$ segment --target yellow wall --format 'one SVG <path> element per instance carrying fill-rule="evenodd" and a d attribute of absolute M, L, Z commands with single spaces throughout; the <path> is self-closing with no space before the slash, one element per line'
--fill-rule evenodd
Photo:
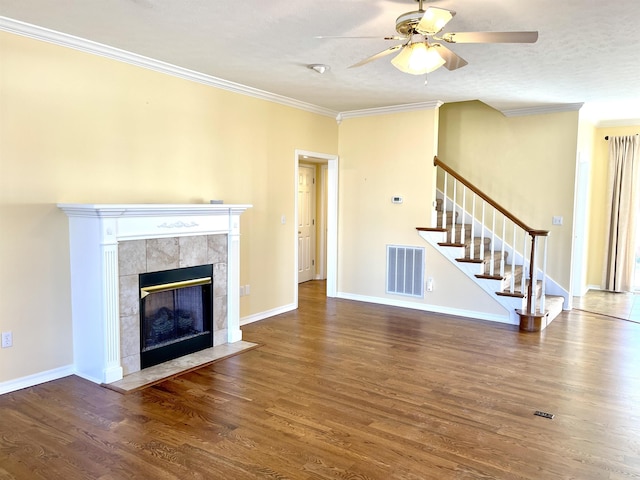
<path fill-rule="evenodd" d="M 376 297 L 385 297 L 386 244 L 422 245 L 423 241 L 416 234 L 415 227 L 429 225 L 433 192 L 430 188 L 433 173 L 432 160 L 435 150 L 437 126 L 437 110 L 422 111 L 345 119 L 340 126 L 339 135 L 340 166 L 339 175 L 339 229 L 338 258 L 339 272 L 337 286 L 339 292 Z M 405 202 L 399 205 L 390 203 L 393 195 L 401 195 Z"/>
<path fill-rule="evenodd" d="M 629 126 L 609 127 L 596 128 L 594 139 L 591 185 L 590 219 L 588 267 L 587 282 L 589 286 L 600 288 L 602 284 L 603 262 L 605 254 L 606 222 L 606 201 L 608 173 L 609 145 L 604 136 L 613 136 L 632 135 L 640 133 L 640 125 Z"/>
<path fill-rule="evenodd" d="M 0 330 L 13 332 L 14 347 L 0 350 L 0 383 L 72 364 L 68 222 L 66 216 L 54 205 L 58 202 L 87 203 L 197 203 L 221 198 L 227 203 L 249 203 L 255 206 L 241 217 L 241 284 L 251 284 L 251 294 L 241 300 L 242 317 L 293 303 L 294 223 L 280 224 L 281 215 L 294 219 L 294 149 L 337 154 L 338 127 L 334 119 L 229 92 L 59 46 L 0 32 L 0 56 L 3 62 L 0 80 L 0 234 Z"/>
<path fill-rule="evenodd" d="M 508 118 L 480 101 L 447 104 L 440 108 L 440 130 L 438 156 L 444 162 L 453 168 L 517 217 L 533 228 L 550 231 L 548 264 L 547 273 L 566 290 L 570 289 L 574 188 L 576 166 L 578 123 L 578 111 Z M 552 216 L 563 216 L 563 226 L 552 226 Z"/>

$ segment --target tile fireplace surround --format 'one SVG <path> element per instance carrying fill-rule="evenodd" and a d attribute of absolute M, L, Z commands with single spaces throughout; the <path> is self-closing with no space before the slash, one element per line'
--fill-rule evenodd
<path fill-rule="evenodd" d="M 57 204 L 69 217 L 74 362 L 76 374 L 96 383 L 112 383 L 139 369 L 139 353 L 132 352 L 139 340 L 137 301 L 137 274 L 141 273 L 208 263 L 214 263 L 214 345 L 239 342 L 242 338 L 239 321 L 239 217 L 250 205 L 200 204 Z"/>

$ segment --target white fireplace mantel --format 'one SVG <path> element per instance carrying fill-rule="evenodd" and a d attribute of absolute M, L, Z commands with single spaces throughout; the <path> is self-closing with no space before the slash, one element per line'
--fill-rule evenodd
<path fill-rule="evenodd" d="M 228 234 L 227 294 L 228 344 L 242 340 L 239 322 L 239 216 L 252 205 L 222 204 L 70 204 L 62 203 L 57 206 L 66 213 L 69 219 L 74 363 L 76 374 L 97 383 L 110 383 L 124 378 L 120 358 L 120 350 L 118 272 L 118 241 L 133 240 L 201 235 Z"/>

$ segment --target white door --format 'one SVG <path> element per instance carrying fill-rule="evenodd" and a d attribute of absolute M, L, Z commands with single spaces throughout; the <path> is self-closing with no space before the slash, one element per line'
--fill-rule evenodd
<path fill-rule="evenodd" d="M 305 282 L 313 279 L 315 271 L 314 265 L 315 261 L 315 166 L 299 164 L 298 175 L 298 283 Z"/>

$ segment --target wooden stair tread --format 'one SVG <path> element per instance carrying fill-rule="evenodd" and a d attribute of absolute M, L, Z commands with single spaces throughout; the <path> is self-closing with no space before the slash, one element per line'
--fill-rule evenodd
<path fill-rule="evenodd" d="M 476 274 L 475 277 L 481 279 L 501 280 L 503 280 L 506 278 L 498 274 L 491 275 L 487 274 Z"/>
<path fill-rule="evenodd" d="M 463 263 L 474 263 L 481 264 L 485 262 L 485 260 L 481 259 L 461 258 L 457 258 L 456 261 Z"/>
<path fill-rule="evenodd" d="M 457 247 L 465 247 L 465 244 L 461 243 L 443 242 L 438 242 L 439 247 L 440 246 Z"/>
<path fill-rule="evenodd" d="M 524 298 L 525 296 L 524 294 L 518 291 L 511 292 L 507 291 L 498 291 L 497 290 L 496 295 L 511 297 L 518 298 Z"/>

